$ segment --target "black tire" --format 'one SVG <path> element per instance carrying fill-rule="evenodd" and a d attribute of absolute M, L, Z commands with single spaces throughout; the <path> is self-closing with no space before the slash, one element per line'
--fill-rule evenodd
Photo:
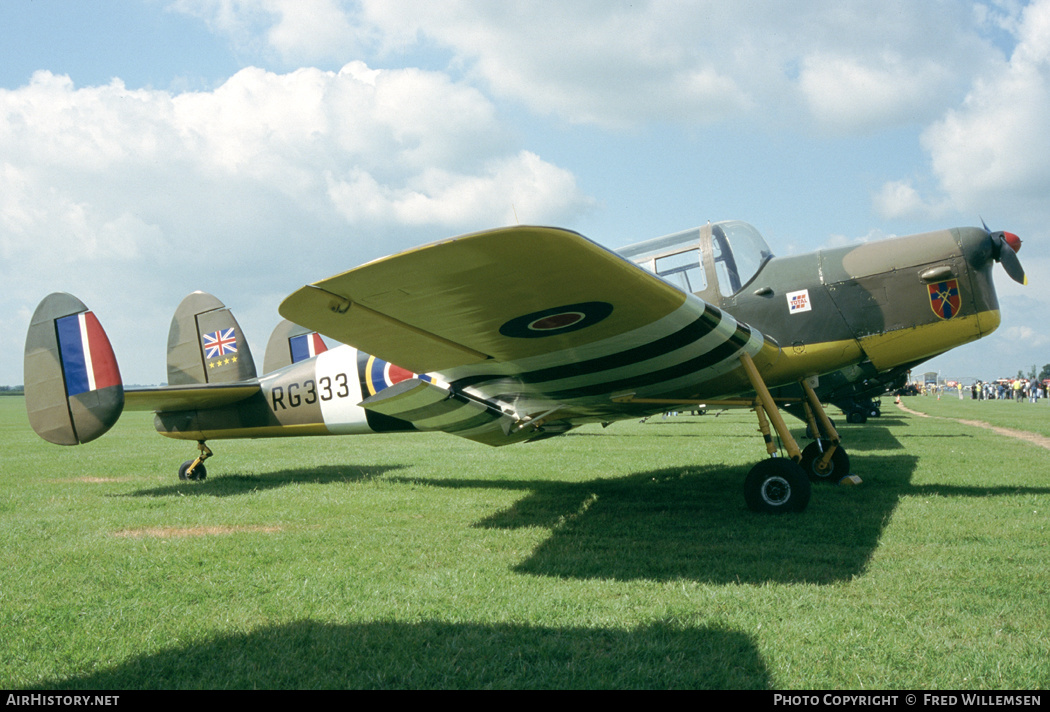
<path fill-rule="evenodd" d="M 745 500 L 749 509 L 756 512 L 771 513 L 802 512 L 806 508 L 811 494 L 810 482 L 802 468 L 792 460 L 785 458 L 771 458 L 759 462 L 749 473 L 745 481 L 744 490 Z"/>
<path fill-rule="evenodd" d="M 830 445 L 827 441 L 821 440 L 810 443 L 802 451 L 801 467 L 812 481 L 837 482 L 843 477 L 850 474 L 850 461 L 847 453 L 841 445 L 836 448 L 825 470 L 818 470 L 818 464 L 823 454 Z"/>
<path fill-rule="evenodd" d="M 202 481 L 206 479 L 207 475 L 206 469 L 203 463 L 198 464 L 188 476 L 187 473 L 194 460 L 190 460 L 185 462 L 179 467 L 178 474 L 180 480 Z"/>

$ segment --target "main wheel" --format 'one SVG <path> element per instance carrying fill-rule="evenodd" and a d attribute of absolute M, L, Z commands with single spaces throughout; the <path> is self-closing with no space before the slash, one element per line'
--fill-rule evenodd
<path fill-rule="evenodd" d="M 179 467 L 178 474 L 180 480 L 203 481 L 207 476 L 207 472 L 203 463 L 199 463 L 191 474 L 186 474 L 194 460 L 190 460 L 185 462 Z"/>
<path fill-rule="evenodd" d="M 810 483 L 804 470 L 792 460 L 785 458 L 771 458 L 759 462 L 749 473 L 745 481 L 744 489 L 745 501 L 752 511 L 769 513 L 800 512 L 804 510 L 810 498 L 811 490 Z"/>
<path fill-rule="evenodd" d="M 848 455 L 841 445 L 836 447 L 831 459 L 824 469 L 819 468 L 819 461 L 830 444 L 824 440 L 819 440 L 811 443 L 804 448 L 802 452 L 801 466 L 812 481 L 827 481 L 836 482 L 850 473 L 850 463 Z"/>

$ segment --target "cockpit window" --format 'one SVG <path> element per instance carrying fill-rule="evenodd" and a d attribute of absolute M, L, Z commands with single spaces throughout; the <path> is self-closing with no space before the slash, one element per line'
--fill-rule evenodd
<path fill-rule="evenodd" d="M 695 228 L 628 246 L 619 250 L 621 255 L 686 292 L 697 293 L 708 289 L 710 279 L 716 279 L 719 290 L 724 297 L 735 294 L 750 282 L 766 262 L 773 256 L 761 235 L 753 226 L 741 221 L 726 221 L 711 224 L 711 244 L 715 275 L 708 274 L 704 266 L 701 250 L 705 250 L 706 240 L 701 240 L 702 228 Z"/>
<path fill-rule="evenodd" d="M 659 276 L 688 293 L 701 291 L 706 288 L 706 281 L 702 267 L 699 249 L 691 249 L 682 252 L 655 258 L 655 273 Z"/>
<path fill-rule="evenodd" d="M 702 262 L 700 250 L 700 228 L 693 228 L 679 233 L 649 240 L 620 250 L 620 254 L 687 293 L 702 291 L 707 288 L 707 281 Z"/>
<path fill-rule="evenodd" d="M 754 277 L 764 264 L 773 256 L 761 234 L 750 224 L 740 221 L 728 221 L 712 224 L 712 238 L 713 252 L 719 289 L 725 295 L 735 294 Z"/>

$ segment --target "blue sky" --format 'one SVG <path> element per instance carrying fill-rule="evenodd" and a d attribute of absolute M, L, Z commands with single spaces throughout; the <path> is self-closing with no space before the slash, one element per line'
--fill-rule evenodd
<path fill-rule="evenodd" d="M 994 378 L 1050 362 L 1047 276 L 1050 262 L 1050 1 L 711 2 L 328 0 L 7 0 L 0 7 L 0 383 L 20 384 L 24 332 L 35 304 L 50 291 L 74 292 L 94 310 L 110 333 L 126 383 L 160 383 L 170 314 L 184 295 L 201 288 L 231 305 L 261 357 L 281 299 L 302 285 L 398 250 L 453 235 L 518 222 L 568 227 L 612 248 L 715 220 L 739 218 L 758 226 L 777 255 L 980 222 L 1021 234 L 1030 285 L 1024 289 L 997 273 L 1003 319 L 999 332 L 929 363 L 947 376 Z"/>

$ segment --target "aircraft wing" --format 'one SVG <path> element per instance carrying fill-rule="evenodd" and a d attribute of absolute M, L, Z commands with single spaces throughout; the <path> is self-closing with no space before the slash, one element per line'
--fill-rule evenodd
<path fill-rule="evenodd" d="M 279 312 L 290 320 L 421 374 L 488 360 L 512 361 L 625 333 L 665 316 L 685 303 L 686 294 L 574 232 L 554 228 L 514 227 L 463 236 L 384 258 L 302 288 L 283 301 Z M 584 315 L 563 329 L 551 321 L 517 334 L 512 321 L 554 308 Z M 601 318 L 601 309 L 611 309 L 611 318 Z M 561 317 L 560 324 L 572 320 L 572 315 Z"/>
<path fill-rule="evenodd" d="M 775 343 L 698 298 L 681 291 L 625 259 L 574 232 L 554 228 L 517 226 L 462 236 L 384 258 L 301 288 L 283 301 L 279 312 L 287 319 L 419 374 L 435 373 L 449 385 L 448 397 L 465 395 L 491 406 L 486 411 L 494 422 L 502 411 L 518 423 L 557 419 L 578 424 L 584 413 L 596 419 L 632 394 L 649 398 L 681 392 L 683 398 L 702 392 L 697 383 L 717 379 L 717 390 L 727 392 L 749 390 L 737 356 L 743 351 L 767 365 L 780 353 Z M 421 387 L 397 397 L 397 416 L 413 422 L 413 408 L 421 415 L 433 416 L 435 389 Z M 378 395 L 362 405 L 378 410 L 395 406 Z M 478 420 L 476 408 L 463 407 L 462 422 Z M 448 431 L 458 426 L 445 424 L 440 429 Z"/>

